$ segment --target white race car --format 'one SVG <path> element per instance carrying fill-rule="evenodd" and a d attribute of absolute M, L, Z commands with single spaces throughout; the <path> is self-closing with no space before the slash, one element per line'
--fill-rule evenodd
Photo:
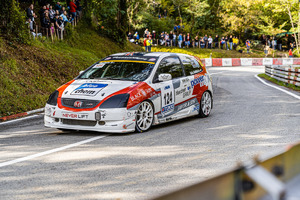
<path fill-rule="evenodd" d="M 203 117 L 209 116 L 213 105 L 213 95 L 211 79 L 206 69 L 202 64 L 200 60 L 192 56 L 184 54 L 166 53 L 121 53 L 111 55 L 101 60 L 82 72 L 78 77 L 62 86 L 50 95 L 45 107 L 45 112 L 44 123 L 46 127 L 57 128 L 63 130 L 87 130 L 91 131 L 121 133 L 137 131 L 142 132 L 146 131 L 153 125 L 175 120 L 196 115 Z"/>

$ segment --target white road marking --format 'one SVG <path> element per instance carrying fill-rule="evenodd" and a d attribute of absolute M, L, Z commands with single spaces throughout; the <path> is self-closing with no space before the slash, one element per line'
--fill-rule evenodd
<path fill-rule="evenodd" d="M 0 125 L 11 123 L 18 121 L 21 121 L 27 119 L 33 118 L 38 116 L 40 115 L 33 115 L 31 116 L 25 117 L 17 119 L 4 122 L 0 122 Z"/>
<path fill-rule="evenodd" d="M 9 161 L 1 163 L 0 164 L 0 168 L 6 166 L 21 162 L 33 159 L 39 157 L 47 155 L 53 153 L 61 151 L 77 146 L 91 142 L 109 136 L 107 135 L 103 135 L 105 136 L 101 136 L 93 137 L 89 139 L 85 140 L 75 143 L 69 145 L 54 149 L 46 151 L 39 153 L 24 157 Z"/>
<path fill-rule="evenodd" d="M 213 75 L 222 73 L 224 72 L 218 72 L 214 73 L 210 73 L 208 74 Z"/>
<path fill-rule="evenodd" d="M 264 84 L 271 87 L 281 91 L 291 96 L 295 97 L 295 98 L 300 100 L 300 96 L 297 95 L 281 88 L 270 84 L 268 83 L 267 83 L 256 75 L 255 76 L 256 78 Z"/>

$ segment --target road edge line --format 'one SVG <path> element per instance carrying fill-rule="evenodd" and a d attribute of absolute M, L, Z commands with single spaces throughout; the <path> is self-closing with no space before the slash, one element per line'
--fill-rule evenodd
<path fill-rule="evenodd" d="M 256 78 L 264 84 L 270 87 L 274 88 L 283 92 L 291 96 L 292 96 L 297 99 L 300 100 L 300 96 L 297 95 L 281 88 L 270 84 L 266 82 L 256 75 L 253 76 Z"/>

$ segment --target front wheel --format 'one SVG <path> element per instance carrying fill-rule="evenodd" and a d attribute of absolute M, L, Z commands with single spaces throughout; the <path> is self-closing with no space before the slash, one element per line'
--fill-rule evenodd
<path fill-rule="evenodd" d="M 149 130 L 152 125 L 154 118 L 154 110 L 152 104 L 148 101 L 143 101 L 139 106 L 137 111 L 136 118 L 136 131 L 140 133 Z"/>
<path fill-rule="evenodd" d="M 199 114 L 200 117 L 208 117 L 211 111 L 212 105 L 212 99 L 211 94 L 207 91 L 205 91 L 202 96 L 200 103 Z"/>

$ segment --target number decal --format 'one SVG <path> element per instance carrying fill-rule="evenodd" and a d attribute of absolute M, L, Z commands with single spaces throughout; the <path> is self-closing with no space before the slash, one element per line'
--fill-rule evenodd
<path fill-rule="evenodd" d="M 174 110 L 174 90 L 173 86 L 172 81 L 167 81 L 169 82 L 164 82 L 168 85 L 164 85 L 161 89 L 161 94 L 162 108 L 161 112 L 163 116 L 167 115 L 173 112 Z"/>

